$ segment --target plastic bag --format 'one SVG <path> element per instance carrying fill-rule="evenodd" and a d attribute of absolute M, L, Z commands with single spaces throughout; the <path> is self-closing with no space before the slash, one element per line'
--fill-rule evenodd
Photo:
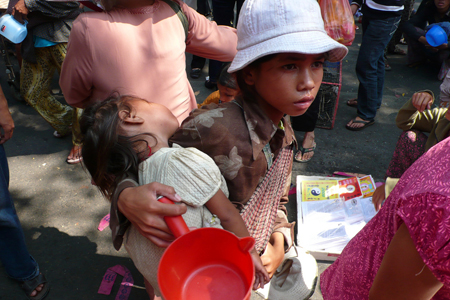
<path fill-rule="evenodd" d="M 355 37 L 355 24 L 350 5 L 348 0 L 320 0 L 320 4 L 322 15 L 324 21 L 325 29 L 329 36 L 338 42 L 344 45 L 349 46 L 351 45 Z"/>

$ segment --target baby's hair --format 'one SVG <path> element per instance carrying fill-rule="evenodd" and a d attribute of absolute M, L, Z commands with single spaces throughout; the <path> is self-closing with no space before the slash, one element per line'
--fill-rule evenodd
<path fill-rule="evenodd" d="M 128 172 L 137 176 L 139 162 L 144 154 L 137 149 L 147 149 L 148 144 L 142 137 L 142 135 L 128 136 L 121 135 L 119 128 L 122 121 L 119 116 L 119 112 L 124 110 L 131 114 L 133 108 L 127 102 L 132 99 L 137 99 L 137 97 L 112 95 L 105 100 L 91 105 L 85 109 L 80 119 L 80 126 L 83 137 L 82 153 L 83 163 L 90 174 L 95 184 L 106 198 L 110 200 L 117 186 L 118 180 L 122 179 Z M 145 143 L 145 147 L 139 147 L 141 143 Z"/>
<path fill-rule="evenodd" d="M 218 84 L 220 84 L 223 86 L 236 90 L 238 89 L 238 86 L 235 77 L 227 71 L 231 64 L 232 63 L 226 63 L 228 64 L 224 65 L 220 73 L 218 81 Z"/>

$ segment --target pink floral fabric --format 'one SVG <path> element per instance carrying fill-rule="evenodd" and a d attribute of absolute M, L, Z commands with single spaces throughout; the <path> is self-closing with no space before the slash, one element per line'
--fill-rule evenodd
<path fill-rule="evenodd" d="M 379 268 L 386 250 L 399 226 L 404 223 L 407 227 L 418 252 L 435 277 L 445 285 L 440 290 L 432 299 L 437 300 L 450 299 L 450 139 L 447 139 L 429 150 L 406 171 L 397 185 L 392 192 L 379 212 L 349 243 L 340 256 L 321 276 L 321 289 L 325 300 L 355 300 L 368 299 L 369 291 Z"/>

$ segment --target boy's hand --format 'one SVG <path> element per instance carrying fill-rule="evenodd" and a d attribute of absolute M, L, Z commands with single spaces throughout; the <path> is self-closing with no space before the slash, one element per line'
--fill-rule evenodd
<path fill-rule="evenodd" d="M 358 5 L 354 4 L 353 4 L 349 7 L 351 7 L 352 14 L 355 15 L 359 7 Z"/>
<path fill-rule="evenodd" d="M 261 256 L 261 260 L 264 266 L 268 273 L 270 278 L 274 275 L 277 269 L 281 264 L 284 258 L 284 235 L 278 232 L 274 232 L 272 235 L 263 255 Z"/>
<path fill-rule="evenodd" d="M 260 257 L 254 248 L 250 253 L 255 267 L 255 281 L 253 286 L 253 290 L 255 290 L 259 288 L 263 288 L 265 284 L 269 282 L 271 280 L 270 279 L 269 275 L 264 267 Z"/>

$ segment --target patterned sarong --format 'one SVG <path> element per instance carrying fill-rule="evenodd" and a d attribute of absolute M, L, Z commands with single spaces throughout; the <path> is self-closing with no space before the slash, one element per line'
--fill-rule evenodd
<path fill-rule="evenodd" d="M 290 167 L 293 157 L 293 150 L 292 145 L 281 150 L 275 161 L 270 167 L 263 180 L 257 187 L 255 191 L 240 213 L 251 236 L 256 240 L 255 248 L 259 254 L 264 250 L 271 236 L 276 218 L 279 204 L 281 198 L 285 192 L 286 185 L 290 171 Z"/>

